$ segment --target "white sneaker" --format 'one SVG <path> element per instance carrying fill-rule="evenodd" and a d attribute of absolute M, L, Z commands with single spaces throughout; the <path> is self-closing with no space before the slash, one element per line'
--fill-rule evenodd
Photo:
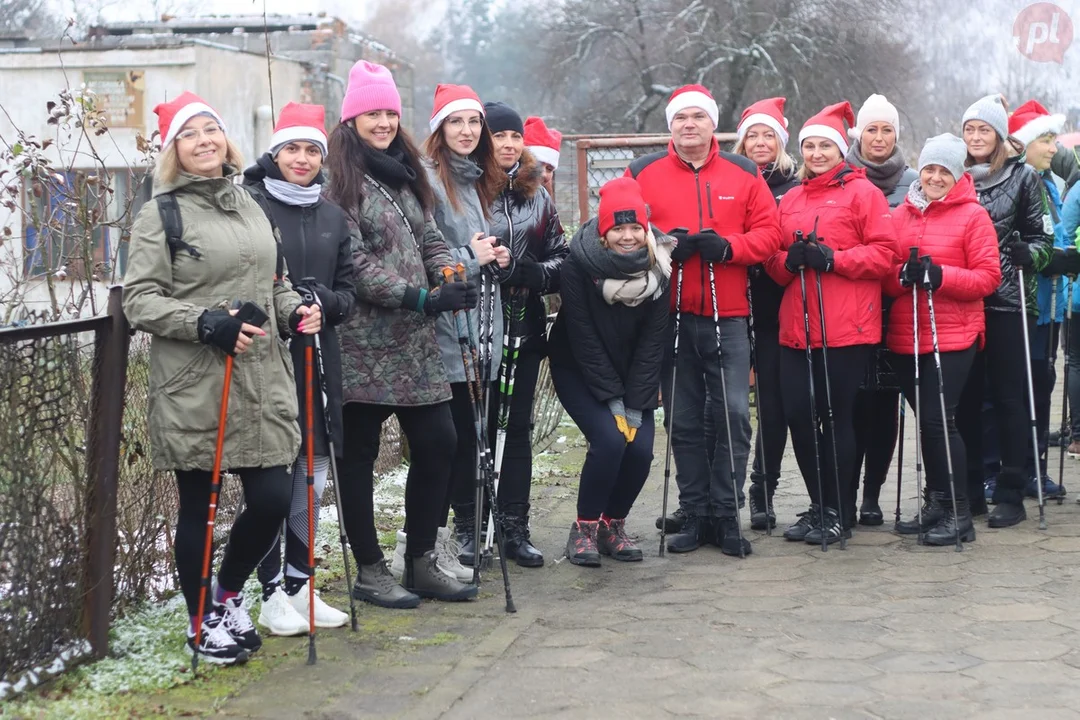
<path fill-rule="evenodd" d="M 302 614 L 296 609 L 282 588 L 278 586 L 268 600 L 263 601 L 258 619 L 259 625 L 267 628 L 270 634 L 280 636 L 293 636 L 306 634 L 310 631 L 306 612 Z"/>
<path fill-rule="evenodd" d="M 398 530 L 396 535 L 397 539 L 397 543 L 391 560 L 390 571 L 397 582 L 401 584 L 404 573 L 405 567 L 405 554 L 406 550 L 407 536 L 404 531 Z"/>
<path fill-rule="evenodd" d="M 322 600 L 316 590 L 314 607 L 315 623 L 316 628 L 335 628 L 344 626 L 347 622 L 349 617 L 346 613 L 331 607 Z M 310 592 L 306 585 L 297 594 L 290 596 L 286 593 L 283 593 L 291 606 L 305 621 L 305 633 L 308 624 L 309 612 L 308 602 Z"/>
<path fill-rule="evenodd" d="M 440 527 L 437 532 L 437 536 L 435 549 L 437 553 L 437 565 L 444 574 L 461 582 L 470 583 L 473 579 L 473 569 L 463 566 L 460 561 L 461 546 L 452 530 L 448 527 Z"/>

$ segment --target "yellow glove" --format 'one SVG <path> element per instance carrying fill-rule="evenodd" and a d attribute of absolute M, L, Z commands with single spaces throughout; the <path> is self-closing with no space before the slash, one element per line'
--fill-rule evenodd
<path fill-rule="evenodd" d="M 629 427 L 627 435 L 627 439 L 628 443 L 633 443 L 636 436 L 637 428 Z"/>
<path fill-rule="evenodd" d="M 615 418 L 616 424 L 619 431 L 621 433 L 626 437 L 629 437 L 629 429 L 625 416 L 620 415 L 616 415 Z"/>

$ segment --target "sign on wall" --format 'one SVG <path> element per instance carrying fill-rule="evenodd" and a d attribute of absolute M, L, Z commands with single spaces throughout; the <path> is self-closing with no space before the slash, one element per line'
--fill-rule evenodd
<path fill-rule="evenodd" d="M 83 80 L 87 89 L 96 95 L 98 108 L 105 114 L 109 128 L 144 128 L 143 112 L 145 83 L 145 70 L 117 70 L 115 71 L 84 71 Z"/>

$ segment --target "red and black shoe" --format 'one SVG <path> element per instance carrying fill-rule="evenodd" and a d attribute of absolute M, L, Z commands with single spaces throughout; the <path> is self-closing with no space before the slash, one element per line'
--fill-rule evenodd
<path fill-rule="evenodd" d="M 599 521 L 592 521 L 578 520 L 572 525 L 566 549 L 566 555 L 572 564 L 598 568 L 601 564 L 597 541 Z"/>
<path fill-rule="evenodd" d="M 611 556 L 615 560 L 627 562 L 635 562 L 644 560 L 642 552 L 631 538 L 625 532 L 625 519 L 601 519 L 599 523 L 597 544 L 600 554 Z"/>

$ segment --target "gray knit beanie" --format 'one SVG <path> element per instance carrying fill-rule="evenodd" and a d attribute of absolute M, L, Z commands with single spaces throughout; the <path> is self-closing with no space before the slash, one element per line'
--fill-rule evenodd
<path fill-rule="evenodd" d="M 938 165 L 947 169 L 958 182 L 966 170 L 964 164 L 968 153 L 966 145 L 963 140 L 950 133 L 944 133 L 927 140 L 920 154 L 918 161 L 918 169 L 920 173 L 927 165 Z"/>
<path fill-rule="evenodd" d="M 972 104 L 964 113 L 962 119 L 962 128 L 969 120 L 977 120 L 987 123 L 996 131 L 1002 141 L 1008 137 L 1008 116 L 999 94 L 993 94 L 984 97 Z"/>

